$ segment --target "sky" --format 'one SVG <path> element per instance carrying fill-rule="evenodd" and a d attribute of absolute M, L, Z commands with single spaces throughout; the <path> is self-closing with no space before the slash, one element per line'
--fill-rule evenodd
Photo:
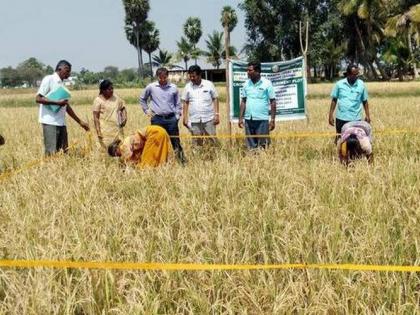
<path fill-rule="evenodd" d="M 33 56 L 44 63 L 54 67 L 58 60 L 67 58 L 72 64 L 74 70 L 79 71 L 82 67 L 94 71 L 100 71 L 109 65 L 116 66 L 120 69 L 137 67 L 137 56 L 135 48 L 128 43 L 124 31 L 124 11 L 121 0 L 43 0 L 39 1 L 29 0 L 0 0 L 1 7 L 0 14 L 0 68 L 8 66 L 16 67 L 19 63 Z M 244 12 L 237 7 L 241 0 L 150 0 L 151 10 L 149 14 L 149 19 L 155 22 L 160 32 L 160 47 L 171 52 L 176 52 L 176 41 L 180 39 L 183 32 L 183 25 L 189 16 L 199 17 L 202 23 L 203 35 L 198 45 L 201 49 L 205 49 L 205 37 L 214 30 L 223 31 L 220 22 L 220 14 L 223 6 L 230 5 L 236 10 L 238 17 L 238 24 L 232 33 L 231 38 L 232 44 L 239 50 L 243 47 L 246 39 L 246 34 L 244 26 Z"/>

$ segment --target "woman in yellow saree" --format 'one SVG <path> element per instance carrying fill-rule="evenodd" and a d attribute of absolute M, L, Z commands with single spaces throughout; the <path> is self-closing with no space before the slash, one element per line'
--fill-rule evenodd
<path fill-rule="evenodd" d="M 165 130 L 159 126 L 153 125 L 146 128 L 145 132 L 136 131 L 134 135 L 126 137 L 123 141 L 119 140 L 115 140 L 108 148 L 109 156 L 120 157 L 125 164 L 133 165 L 140 168 L 157 167 L 167 162 L 172 152 L 172 148 L 169 136 Z"/>

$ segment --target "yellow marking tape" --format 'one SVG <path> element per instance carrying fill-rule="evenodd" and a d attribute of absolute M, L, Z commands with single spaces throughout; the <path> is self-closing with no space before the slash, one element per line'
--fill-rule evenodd
<path fill-rule="evenodd" d="M 39 165 L 54 158 L 58 157 L 57 155 L 55 156 L 45 157 L 40 159 L 29 162 L 17 168 L 5 171 L 5 172 L 0 174 L 0 181 L 4 180 L 11 177 L 16 174 L 18 174 L 26 170 L 30 169 Z"/>
<path fill-rule="evenodd" d="M 24 164 L 17 168 L 11 169 L 6 171 L 2 173 L 0 173 L 0 181 L 7 179 L 11 177 L 24 171 L 40 165 L 44 162 L 45 162 L 58 158 L 61 154 L 62 153 L 57 153 L 57 154 L 40 158 L 41 159 L 34 160 Z M 83 150 L 83 154 L 89 153 L 92 145 L 92 136 L 90 132 L 86 134 L 86 140 L 88 143 L 89 148 L 84 147 Z M 75 148 L 80 141 L 81 140 L 77 140 L 68 146 L 67 150 L 70 150 Z"/>
<path fill-rule="evenodd" d="M 265 135 L 256 135 L 234 134 L 231 135 L 227 134 L 218 134 L 214 136 L 210 135 L 192 135 L 184 134 L 177 136 L 169 136 L 172 138 L 182 138 L 186 139 L 205 138 L 233 139 L 258 138 L 286 139 L 289 138 L 310 138 L 333 137 L 340 135 L 332 132 L 284 132 L 280 133 Z M 394 129 L 374 131 L 374 135 L 384 135 L 401 134 L 420 133 L 420 128 L 416 129 Z"/>
<path fill-rule="evenodd" d="M 171 136 L 171 138 L 193 139 L 196 138 L 207 138 L 230 139 L 260 138 L 284 139 L 293 138 L 308 138 L 335 137 L 337 134 L 329 132 L 301 132 L 297 133 L 293 132 L 281 133 L 266 135 L 261 135 L 247 136 L 244 134 L 221 134 L 214 136 L 205 135 L 197 136 L 189 135 L 185 134 L 177 136 Z M 48 157 L 29 162 L 18 168 L 6 171 L 0 175 L 0 181 L 1 181 L 21 172 L 39 165 L 43 162 L 52 158 L 52 157 Z M 387 135 L 420 133 L 420 128 L 416 129 L 393 129 L 376 131 L 374 135 Z M 90 152 L 93 145 L 93 137 L 91 132 L 87 132 L 85 141 L 89 144 L 83 148 L 83 153 L 85 154 Z M 81 141 L 77 141 L 67 148 L 70 150 L 75 147 Z M 56 157 L 59 155 L 53 156 Z"/>
<path fill-rule="evenodd" d="M 91 269 L 114 270 L 143 270 L 166 271 L 189 271 L 240 270 L 276 270 L 299 269 L 330 270 L 366 271 L 385 272 L 420 272 L 420 266 L 377 265 L 349 264 L 262 264 L 258 265 L 246 264 L 208 264 L 186 263 L 139 263 L 117 262 L 88 262 L 66 261 L 42 260 L 0 260 L 0 267 L 15 268 L 46 268 L 69 269 Z"/>
<path fill-rule="evenodd" d="M 257 138 L 277 138 L 281 139 L 292 138 L 301 138 L 330 137 L 334 137 L 335 134 L 328 132 L 316 132 L 311 133 L 282 133 L 266 135 L 256 135 L 234 134 L 231 135 L 227 134 L 218 134 L 214 136 L 210 135 L 192 135 L 184 134 L 177 136 L 170 136 L 171 138 L 192 139 L 200 138 L 204 139 L 207 138 L 230 139 L 234 139 Z"/>

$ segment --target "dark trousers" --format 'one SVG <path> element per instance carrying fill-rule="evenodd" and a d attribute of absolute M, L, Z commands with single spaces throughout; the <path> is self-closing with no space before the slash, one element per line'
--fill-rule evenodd
<path fill-rule="evenodd" d="M 245 119 L 245 135 L 258 136 L 269 135 L 269 120 L 249 120 Z M 249 150 L 250 149 L 263 148 L 267 148 L 270 142 L 269 137 L 246 137 L 246 144 Z"/>
<path fill-rule="evenodd" d="M 343 126 L 350 121 L 346 121 L 336 118 L 335 127 L 336 125 L 336 134 L 337 134 L 335 138 L 335 143 L 337 143 L 340 136 L 341 135 Z"/>
<path fill-rule="evenodd" d="M 171 143 L 176 155 L 179 162 L 184 163 L 186 162 L 184 154 L 183 149 L 180 142 L 179 135 L 178 119 L 176 118 L 175 114 L 171 114 L 167 115 L 156 115 L 151 118 L 151 125 L 157 125 L 165 129 L 168 134 L 169 134 Z M 172 136 L 177 136 L 175 137 L 170 137 Z"/>
<path fill-rule="evenodd" d="M 335 124 L 336 128 L 336 132 L 337 134 L 341 134 L 342 127 L 347 123 L 350 121 L 339 120 L 341 119 L 336 118 L 336 122 Z"/>
<path fill-rule="evenodd" d="M 52 125 L 42 124 L 43 130 L 44 143 L 45 151 L 45 155 L 51 155 L 61 150 L 66 152 L 68 148 L 68 136 L 66 126 L 56 126 Z"/>

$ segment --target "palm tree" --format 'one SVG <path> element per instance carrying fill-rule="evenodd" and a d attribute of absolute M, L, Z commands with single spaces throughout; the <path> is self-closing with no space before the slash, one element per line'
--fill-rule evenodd
<path fill-rule="evenodd" d="M 142 35 L 141 33 L 145 22 L 146 22 L 150 8 L 149 1 L 147 0 L 123 0 L 123 3 L 126 15 L 125 22 L 125 30 L 127 38 L 132 45 L 136 47 L 138 58 L 138 72 L 140 80 L 143 76 L 143 68 L 142 45 Z"/>
<path fill-rule="evenodd" d="M 208 39 L 205 41 L 207 46 L 207 51 L 203 54 L 207 57 L 207 61 L 213 65 L 218 70 L 221 64 L 221 60 L 224 52 L 224 48 L 222 43 L 223 33 L 224 32 L 219 32 L 215 30 L 213 33 L 208 35 Z"/>
<path fill-rule="evenodd" d="M 382 56 L 383 60 L 388 64 L 391 72 L 391 78 L 395 69 L 399 80 L 403 81 L 404 77 L 403 76 L 404 73 L 409 67 L 411 60 L 410 61 L 411 54 L 405 42 L 404 38 L 399 37 L 395 38 L 391 38 L 386 44 L 383 51 Z"/>
<path fill-rule="evenodd" d="M 189 17 L 186 21 L 183 27 L 184 27 L 184 33 L 191 45 L 193 50 L 192 54 L 194 59 L 195 59 L 195 64 L 197 64 L 197 60 L 200 54 L 200 50 L 198 50 L 196 46 L 198 43 L 202 35 L 201 22 L 200 18 L 194 17 Z"/>
<path fill-rule="evenodd" d="M 226 54 L 226 58 L 224 59 L 229 59 L 230 55 L 230 34 L 236 26 L 238 21 L 236 12 L 235 11 L 231 6 L 224 6 L 221 13 L 221 22 L 224 29 L 225 44 Z"/>
<path fill-rule="evenodd" d="M 337 72 L 337 66 L 339 65 L 346 48 L 345 42 L 340 44 L 342 45 L 338 45 L 333 39 L 330 39 L 326 41 L 325 40 L 323 49 L 324 61 L 325 79 L 332 80 L 335 76 Z"/>
<path fill-rule="evenodd" d="M 145 37 L 144 49 L 148 54 L 149 58 L 150 72 L 151 77 L 153 77 L 152 62 L 152 58 L 151 54 L 158 49 L 159 45 L 160 45 L 159 32 L 160 31 L 155 28 L 155 23 L 151 22 L 147 22 L 151 25 L 150 26 L 147 33 Z"/>
<path fill-rule="evenodd" d="M 228 84 L 229 80 L 229 76 L 228 61 L 231 55 L 232 50 L 230 44 L 230 34 L 236 26 L 238 19 L 235 10 L 230 6 L 224 6 L 221 13 L 221 20 L 220 20 L 224 30 L 224 36 L 225 40 L 224 45 L 225 49 L 224 50 L 224 58 L 226 61 L 226 90 L 228 102 L 228 117 L 229 115 L 229 103 L 230 95 Z M 228 120 L 228 131 L 231 135 L 231 124 Z M 235 54 L 236 56 L 236 49 Z"/>
<path fill-rule="evenodd" d="M 235 46 L 229 46 L 229 50 L 228 48 L 230 58 L 236 58 L 238 54 L 238 52 Z M 224 50 L 222 54 L 222 59 L 225 60 L 227 59 L 226 52 L 228 51 Z"/>
<path fill-rule="evenodd" d="M 195 61 L 195 65 L 197 65 L 197 60 L 202 54 L 203 56 L 203 51 L 200 49 L 196 47 L 192 47 L 190 55 L 191 55 L 191 59 L 194 59 Z"/>
<path fill-rule="evenodd" d="M 388 79 L 388 76 L 382 66 L 378 58 L 376 49 L 378 45 L 382 43 L 384 37 L 383 26 L 386 16 L 386 0 L 341 0 L 338 6 L 340 11 L 346 18 L 347 26 L 350 33 L 348 43 L 348 53 L 352 62 L 362 63 L 368 71 L 368 73 L 372 73 L 376 79 L 378 76 L 372 62 L 374 61 L 384 79 Z"/>
<path fill-rule="evenodd" d="M 388 19 L 385 26 L 385 34 L 390 37 L 395 37 L 400 34 L 403 37 L 410 52 L 411 62 L 414 72 L 414 78 L 417 79 L 418 78 L 416 58 L 415 57 L 412 43 L 412 39 L 415 39 L 418 47 L 420 43 L 420 4 L 419 4 L 406 8 L 402 7 L 403 12 L 393 16 Z"/>
<path fill-rule="evenodd" d="M 173 57 L 174 56 L 170 53 L 168 51 L 159 49 L 159 55 L 157 55 L 153 56 L 153 61 L 157 66 L 161 67 L 165 67 L 172 68 L 173 66 L 171 62 Z"/>
<path fill-rule="evenodd" d="M 192 45 L 187 40 L 183 35 L 178 43 L 177 41 L 178 51 L 178 53 L 177 54 L 179 59 L 183 60 L 185 64 L 185 70 L 188 70 L 188 62 L 191 58 Z"/>

